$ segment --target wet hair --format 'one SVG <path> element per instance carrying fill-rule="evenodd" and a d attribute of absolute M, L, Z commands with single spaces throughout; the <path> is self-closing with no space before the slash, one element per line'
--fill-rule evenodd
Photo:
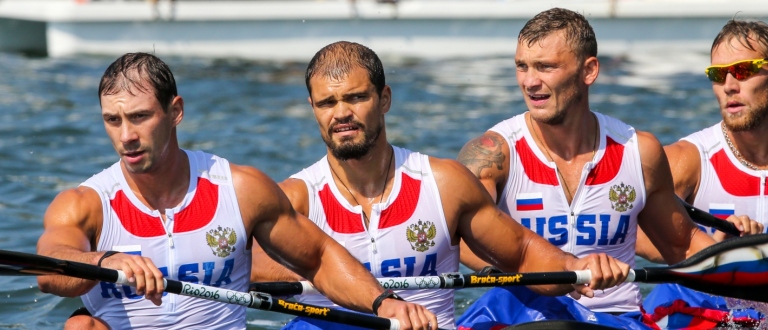
<path fill-rule="evenodd" d="M 99 85 L 98 94 L 99 98 L 105 95 L 113 95 L 125 91 L 134 96 L 134 89 L 145 93 L 149 93 L 147 82 L 153 90 L 154 94 L 161 105 L 163 110 L 167 112 L 169 106 L 174 97 L 178 96 L 175 79 L 169 67 L 164 62 L 154 55 L 146 53 L 127 53 L 116 60 L 107 68 L 102 77 Z"/>
<path fill-rule="evenodd" d="M 564 30 L 566 41 L 570 46 L 579 59 L 583 59 L 597 56 L 597 43 L 595 34 L 592 27 L 583 15 L 573 11 L 561 8 L 552 8 L 536 15 L 524 25 L 518 36 L 518 43 L 527 42 L 528 47 L 557 31 Z"/>
<path fill-rule="evenodd" d="M 761 21 L 752 21 L 731 19 L 727 22 L 716 37 L 712 45 L 711 54 L 721 44 L 729 41 L 735 39 L 743 46 L 747 49 L 761 53 L 764 58 L 768 58 L 768 24 Z"/>
<path fill-rule="evenodd" d="M 318 75 L 335 79 L 341 79 L 345 77 L 355 68 L 364 68 L 367 72 L 371 83 L 375 86 L 377 94 L 381 95 L 385 85 L 385 78 L 383 66 L 379 58 L 376 53 L 367 47 L 357 43 L 344 41 L 340 41 L 328 45 L 318 51 L 310 61 L 305 74 L 305 81 L 308 92 L 311 94 L 310 78 Z"/>

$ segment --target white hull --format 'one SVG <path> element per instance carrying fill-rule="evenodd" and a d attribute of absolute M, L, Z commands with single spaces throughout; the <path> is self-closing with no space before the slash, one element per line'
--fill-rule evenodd
<path fill-rule="evenodd" d="M 669 52 L 679 48 L 709 51 L 712 40 L 725 22 L 739 12 L 739 17 L 768 18 L 768 5 L 765 0 L 728 1 L 724 0 L 645 0 L 561 1 L 500 0 L 472 1 L 402 0 L 397 6 L 361 0 L 355 5 L 342 1 L 177 1 L 173 8 L 161 0 L 158 9 L 142 1 L 102 1 L 80 4 L 70 0 L 0 0 L 0 50 L 40 52 L 55 57 L 83 54 L 116 55 L 136 51 L 148 51 L 166 55 L 307 61 L 322 46 L 338 40 L 357 41 L 369 46 L 382 56 L 439 58 L 450 57 L 508 55 L 514 52 L 517 34 L 525 22 L 538 12 L 558 5 L 584 13 L 595 29 L 601 54 L 608 55 L 654 51 Z"/>

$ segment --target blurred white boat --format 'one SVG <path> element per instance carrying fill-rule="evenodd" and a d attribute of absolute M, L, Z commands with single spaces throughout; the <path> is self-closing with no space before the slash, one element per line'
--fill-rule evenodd
<path fill-rule="evenodd" d="M 370 0 L 282 1 L 176 1 L 160 0 L 158 4 L 142 1 L 34 0 L 0 0 L 0 50 L 28 52 L 57 57 L 84 54 L 117 55 L 135 51 L 148 51 L 163 55 L 307 61 L 323 45 L 340 40 L 357 41 L 369 46 L 382 56 L 440 58 L 451 57 L 508 55 L 514 52 L 517 34 L 526 21 L 542 10 L 557 6 L 579 11 L 588 17 L 597 34 L 600 54 L 617 55 L 652 51 L 673 53 L 679 48 L 700 50 L 707 53 L 714 37 L 725 22 L 733 17 L 768 20 L 768 0 L 430 0 L 402 0 L 391 3 Z"/>

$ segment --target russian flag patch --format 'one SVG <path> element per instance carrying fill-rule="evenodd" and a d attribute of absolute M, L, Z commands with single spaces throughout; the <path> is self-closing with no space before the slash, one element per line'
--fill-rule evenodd
<path fill-rule="evenodd" d="M 729 216 L 735 213 L 735 204 L 731 204 L 709 203 L 709 212 L 716 217 L 725 220 Z"/>
<path fill-rule="evenodd" d="M 543 196 L 541 192 L 536 193 L 521 193 L 517 195 L 516 200 L 516 211 L 528 211 L 543 210 Z"/>

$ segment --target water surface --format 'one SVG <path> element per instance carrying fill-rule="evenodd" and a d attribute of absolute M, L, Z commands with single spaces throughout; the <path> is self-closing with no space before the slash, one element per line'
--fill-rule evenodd
<path fill-rule="evenodd" d="M 42 218 L 47 206 L 59 191 L 73 187 L 118 160 L 103 130 L 96 94 L 99 78 L 113 58 L 85 57 L 59 59 L 26 57 L 0 52 L 0 192 L 0 249 L 34 252 L 37 239 L 42 231 Z M 186 114 L 178 133 L 183 148 L 211 151 L 236 163 L 255 166 L 279 181 L 311 164 L 324 155 L 325 150 L 306 99 L 303 75 L 307 63 L 287 63 L 179 58 L 165 58 L 175 73 L 180 94 L 185 98 Z M 516 80 L 512 55 L 505 57 L 442 60 L 384 59 L 387 81 L 393 88 L 393 106 L 387 117 L 388 136 L 393 144 L 439 157 L 454 158 L 464 143 L 500 121 L 526 111 Z M 719 116 L 710 85 L 702 73 L 708 61 L 707 50 L 671 55 L 663 53 L 628 54 L 614 57 L 601 57 L 601 74 L 590 95 L 591 109 L 622 119 L 639 129 L 653 132 L 664 145 L 717 122 Z M 78 299 L 66 299 L 40 293 L 33 277 L 0 277 L 0 328 L 31 329 L 60 329 L 67 316 L 82 303 Z M 276 329 L 289 320 L 289 316 L 266 312 L 248 311 L 250 329 Z M 459 290 L 456 301 L 457 313 L 461 313 L 483 290 Z"/>

